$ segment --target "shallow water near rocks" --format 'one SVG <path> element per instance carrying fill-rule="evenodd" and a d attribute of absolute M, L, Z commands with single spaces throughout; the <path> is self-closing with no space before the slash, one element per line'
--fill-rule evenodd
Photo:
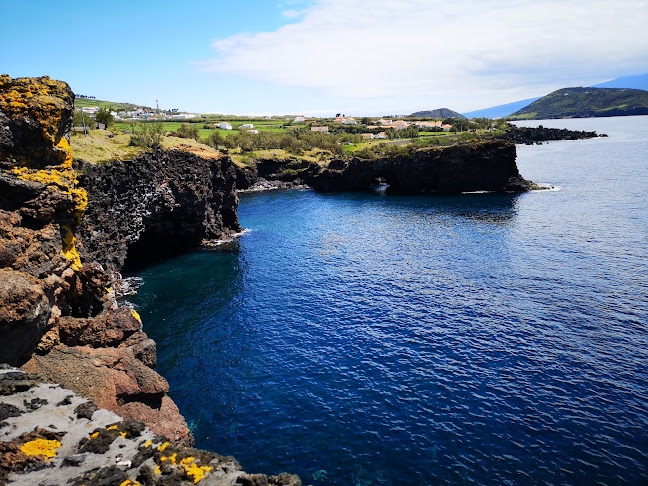
<path fill-rule="evenodd" d="M 158 342 L 158 371 L 170 381 L 171 394 L 192 427 L 199 447 L 234 455 L 248 472 L 297 472 L 305 484 L 361 485 L 432 484 L 642 484 L 648 473 L 648 116 L 524 123 L 609 133 L 609 138 L 518 147 L 518 165 L 524 178 L 557 186 L 560 190 L 516 195 L 477 194 L 414 197 L 379 194 L 320 194 L 310 191 L 283 191 L 241 195 L 240 222 L 249 231 L 228 249 L 197 252 L 158 264 L 139 274 L 145 280 L 133 302 L 138 306 L 147 333 Z"/>

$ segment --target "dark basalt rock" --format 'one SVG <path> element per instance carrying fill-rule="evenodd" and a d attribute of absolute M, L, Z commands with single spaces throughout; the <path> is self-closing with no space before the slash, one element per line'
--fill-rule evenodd
<path fill-rule="evenodd" d="M 564 129 L 546 128 L 541 125 L 537 128 L 531 127 L 514 127 L 509 130 L 498 138 L 502 140 L 511 141 L 517 144 L 532 144 L 545 141 L 572 140 L 589 139 L 599 137 L 607 137 L 605 134 L 599 135 L 595 132 L 579 131 Z"/>
<path fill-rule="evenodd" d="M 120 271 L 127 265 L 132 267 L 197 247 L 205 240 L 222 239 L 240 231 L 237 215 L 238 200 L 235 190 L 235 169 L 229 158 L 215 159 L 204 159 L 188 152 L 155 150 L 129 162 L 112 162 L 100 165 L 84 163 L 81 168 L 80 185 L 88 191 L 88 206 L 79 230 L 81 253 L 86 259 L 98 261 L 110 272 Z"/>
<path fill-rule="evenodd" d="M 411 194 L 428 193 L 457 193 L 475 191 L 524 192 L 535 188 L 533 183 L 522 178 L 516 166 L 516 153 L 514 144 L 500 141 L 458 144 L 448 147 L 419 150 L 407 155 L 369 160 L 353 159 L 344 164 L 330 164 L 328 168 L 315 175 L 307 181 L 310 186 L 321 191 L 346 191 L 365 190 L 379 182 L 388 184 L 390 192 Z M 342 167 L 334 169 L 330 167 Z"/>

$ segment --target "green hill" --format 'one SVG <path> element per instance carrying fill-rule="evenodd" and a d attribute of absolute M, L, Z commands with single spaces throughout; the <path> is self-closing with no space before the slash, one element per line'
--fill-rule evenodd
<path fill-rule="evenodd" d="M 529 119 L 581 118 L 634 115 L 641 115 L 648 114 L 648 91 L 643 90 L 620 88 L 589 88 L 566 88 L 555 91 L 541 98 L 511 115 L 512 120 Z"/>
<path fill-rule="evenodd" d="M 416 112 L 409 115 L 408 114 L 408 118 L 419 118 L 438 119 L 453 118 L 462 119 L 466 117 L 457 112 L 444 107 L 439 109 L 429 110 Z"/>
<path fill-rule="evenodd" d="M 140 107 L 151 110 L 153 109 L 150 107 L 145 107 L 142 105 L 136 105 L 131 103 L 106 101 L 102 100 L 92 99 L 77 97 L 75 100 L 75 108 L 90 107 L 98 106 L 100 108 L 110 108 L 116 111 L 131 111 L 135 110 Z"/>

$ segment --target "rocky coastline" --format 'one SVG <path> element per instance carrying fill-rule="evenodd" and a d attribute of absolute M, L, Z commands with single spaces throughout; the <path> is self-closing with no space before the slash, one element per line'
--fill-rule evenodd
<path fill-rule="evenodd" d="M 599 134 L 593 132 L 552 128 L 546 128 L 541 125 L 537 127 L 517 127 L 513 126 L 502 135 L 496 137 L 499 139 L 513 142 L 517 144 L 525 144 L 530 145 L 548 141 L 575 140 L 589 139 L 599 137 L 607 137 L 607 134 Z"/>
<path fill-rule="evenodd" d="M 245 191 L 281 188 L 296 188 L 309 187 L 322 192 L 365 191 L 378 184 L 388 184 L 390 192 L 403 194 L 454 193 L 477 191 L 508 192 L 523 192 L 539 188 L 535 184 L 522 178 L 517 168 L 515 144 L 508 141 L 493 140 L 461 143 L 452 146 L 417 150 L 408 155 L 397 155 L 366 160 L 355 157 L 344 157 L 332 159 L 325 164 L 303 161 L 295 158 L 283 159 L 259 159 L 244 167 L 236 167 L 237 189 Z"/>
<path fill-rule="evenodd" d="M 185 421 L 168 393 L 168 382 L 156 372 L 156 344 L 143 332 L 140 317 L 133 309 L 117 306 L 115 274 L 128 260 L 128 251 L 142 238 L 148 243 L 139 252 L 150 250 L 165 231 L 171 232 L 174 245 L 186 230 L 190 244 L 235 233 L 240 229 L 236 215 L 237 199 L 233 183 L 234 170 L 229 160 L 205 160 L 183 153 L 144 155 L 137 165 L 109 164 L 100 171 L 73 162 L 69 141 L 74 95 L 67 84 L 46 77 L 13 79 L 6 75 L 0 76 L 0 307 L 0 362 L 15 367 L 3 376 L 6 386 L 0 386 L 0 484 L 60 484 L 54 472 L 66 469 L 66 483 L 113 485 L 193 484 L 300 485 L 299 477 L 287 474 L 276 476 L 246 474 L 231 460 L 225 475 L 215 454 L 189 448 L 193 440 Z M 78 397 L 111 417 L 112 425 L 84 423 L 78 430 L 73 419 L 56 422 L 55 416 L 71 413 L 66 407 Z M 114 461 L 110 448 L 87 449 L 88 442 L 107 434 L 113 439 L 115 429 L 123 439 L 134 438 L 140 459 Z M 20 394 L 44 389 L 38 382 L 52 383 L 69 391 L 43 419 L 29 414 L 52 400 L 37 393 L 28 397 Z M 170 463 L 142 469 L 148 441 L 141 434 L 145 430 L 159 439 L 158 454 L 168 447 Z M 92 456 L 90 471 L 83 468 L 87 452 Z M 63 436 L 76 438 L 66 442 Z"/>
<path fill-rule="evenodd" d="M 74 484 L 194 484 L 193 467 L 206 468 L 200 479 L 206 484 L 301 485 L 299 478 L 289 474 L 274 476 L 245 474 L 233 460 L 190 448 L 193 440 L 186 422 L 168 393 L 168 382 L 156 372 L 156 345 L 144 332 L 137 311 L 117 303 L 122 272 L 164 257 L 223 240 L 240 232 L 237 191 L 309 187 L 319 191 L 363 191 L 376 184 L 388 184 L 393 192 L 409 194 L 479 191 L 524 192 L 537 187 L 520 176 L 515 161 L 515 143 L 500 140 L 465 143 L 369 160 L 347 157 L 318 163 L 297 159 L 262 159 L 244 167 L 236 166 L 228 156 L 203 157 L 181 150 L 147 152 L 133 160 L 93 164 L 73 160 L 69 143 L 74 96 L 67 84 L 46 77 L 13 79 L 0 75 L 0 302 L 0 333 L 0 362 L 13 367 L 0 378 L 18 383 L 0 389 L 0 449 L 2 469 L 0 483 L 40 484 L 43 468 L 70 469 L 66 481 Z M 109 422 L 93 423 L 91 413 L 78 431 L 75 419 L 66 426 L 35 424 L 31 431 L 19 420 L 30 417 L 30 403 L 53 402 L 47 389 L 65 389 L 69 396 L 48 413 L 73 414 L 65 402 L 93 404 Z M 110 447 L 101 449 L 105 459 L 80 460 L 89 441 L 111 429 L 125 433 L 134 456 L 115 462 Z M 174 468 L 161 465 L 163 455 L 150 454 L 142 449 L 149 440 L 165 443 L 181 458 L 200 459 Z M 36 440 L 66 442 L 54 455 L 24 452 Z M 75 445 L 61 440 L 67 434 L 78 439 Z M 139 435 L 130 436 L 135 427 Z"/>

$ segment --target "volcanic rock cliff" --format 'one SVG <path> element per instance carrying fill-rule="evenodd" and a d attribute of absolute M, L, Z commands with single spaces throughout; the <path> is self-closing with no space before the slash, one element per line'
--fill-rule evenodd
<path fill-rule="evenodd" d="M 237 214 L 238 200 L 236 193 L 234 166 L 228 158 L 206 159 L 188 152 L 176 150 L 170 151 L 156 150 L 144 154 L 132 161 L 124 162 L 116 161 L 103 164 L 84 164 L 80 166 L 79 185 L 89 193 L 86 214 L 80 225 L 81 254 L 91 260 L 100 262 L 108 272 L 121 271 L 125 266 L 136 267 L 162 257 L 200 246 L 205 240 L 220 240 L 240 231 Z"/>
<path fill-rule="evenodd" d="M 67 84 L 46 77 L 12 79 L 4 74 L 0 78 L 0 361 L 39 375 L 41 380 L 57 383 L 123 418 L 142 420 L 157 434 L 176 444 L 178 457 L 196 452 L 180 448 L 193 442 L 186 423 L 168 394 L 168 382 L 154 370 L 156 363 L 156 344 L 143 332 L 140 317 L 133 309 L 117 306 L 112 278 L 101 263 L 111 271 L 121 268 L 134 244 L 141 243 L 136 259 L 160 242 L 162 247 L 190 247 L 205 239 L 222 237 L 238 230 L 237 203 L 229 160 L 203 160 L 188 154 L 155 152 L 130 163 L 113 163 L 100 168 L 82 167 L 83 175 L 74 164 L 68 139 L 75 96 Z M 18 425 L 0 423 L 0 485 L 7 471 L 24 472 L 52 465 L 46 444 L 54 444 L 65 430 L 56 429 L 54 416 L 64 412 L 53 410 L 51 422 L 45 418 L 20 424 L 34 428 L 29 434 L 15 435 Z M 117 482 L 113 473 L 131 472 L 131 460 L 117 465 L 105 462 L 93 470 L 87 484 L 140 484 L 136 481 Z M 192 468 L 190 462 L 179 464 L 179 472 L 164 468 L 144 478 L 143 484 L 194 484 L 185 473 Z M 270 480 L 265 475 L 247 476 L 239 470 L 226 483 L 212 477 L 207 484 L 301 484 L 295 476 L 286 475 Z M 0 420 L 40 408 L 45 399 L 35 396 L 22 408 L 0 399 Z M 10 396 L 34 386 L 15 384 L 0 388 L 0 396 Z M 85 230 L 83 257 L 79 254 L 79 229 Z M 77 467 L 77 459 L 56 463 L 62 467 Z M 90 436 L 91 430 L 84 426 L 80 433 Z M 94 219 L 84 223 L 85 212 Z M 33 484 L 23 477 L 17 483 Z M 87 483 L 81 477 L 75 484 Z"/>
<path fill-rule="evenodd" d="M 522 178 L 516 164 L 516 149 L 514 143 L 492 139 L 492 141 L 466 142 L 450 146 L 415 150 L 408 154 L 378 157 L 370 160 L 351 157 L 334 159 L 323 165 L 294 158 L 281 161 L 261 159 L 246 167 L 237 167 L 237 188 L 247 189 L 264 181 L 278 181 L 284 184 L 306 184 L 318 191 L 363 191 L 379 183 L 389 184 L 389 192 L 405 194 L 438 193 L 457 193 L 473 191 L 524 192 L 537 188 L 535 184 Z"/>

